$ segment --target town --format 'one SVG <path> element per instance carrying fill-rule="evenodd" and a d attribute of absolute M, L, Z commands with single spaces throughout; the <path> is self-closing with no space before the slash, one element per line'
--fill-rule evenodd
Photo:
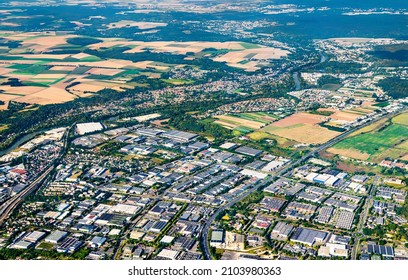
<path fill-rule="evenodd" d="M 256 147 L 249 141 L 231 139 L 219 145 L 197 134 L 178 130 L 170 130 L 154 124 L 160 113 L 138 117 L 140 124 L 122 128 L 119 121 L 110 128 L 99 122 L 77 124 L 70 128 L 59 128 L 48 131 L 1 158 L 6 161 L 22 156 L 23 160 L 14 164 L 3 164 L 0 169 L 1 189 L 1 201 L 6 202 L 19 194 L 32 183 L 36 176 L 55 163 L 64 149 L 64 135 L 70 139 L 66 153 L 58 162 L 51 177 L 45 181 L 11 218 L 3 221 L 1 246 L 12 249 L 36 249 L 39 258 L 45 252 L 76 258 L 97 259 L 177 259 L 192 260 L 203 259 L 203 238 L 206 226 L 210 226 L 209 239 L 210 252 L 217 259 L 287 259 L 356 258 L 363 259 L 378 258 L 391 259 L 406 258 L 407 252 L 402 241 L 408 233 L 396 225 L 408 223 L 398 210 L 405 202 L 407 191 L 400 189 L 406 183 L 398 179 L 364 174 L 352 174 L 339 170 L 328 160 L 313 156 L 292 167 L 293 159 L 272 154 Z M 223 206 L 233 201 L 237 202 L 227 209 Z M 390 166 L 394 163 L 385 161 L 380 164 Z"/>

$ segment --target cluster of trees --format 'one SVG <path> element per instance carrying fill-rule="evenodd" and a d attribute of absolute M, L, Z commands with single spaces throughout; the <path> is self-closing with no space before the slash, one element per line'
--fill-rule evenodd
<path fill-rule="evenodd" d="M 288 92 L 295 89 L 295 83 L 292 77 L 288 76 L 288 77 L 281 82 L 282 83 L 274 84 L 266 84 L 261 87 L 260 92 L 261 96 L 258 97 L 277 98 L 289 98 L 296 99 L 295 97 L 291 96 L 290 96 L 286 93 Z"/>
<path fill-rule="evenodd" d="M 218 125 L 211 123 L 207 123 L 201 122 L 195 118 L 190 115 L 186 114 L 177 114 L 169 120 L 169 125 L 181 130 L 194 131 L 194 132 L 207 134 L 212 136 L 218 141 L 232 137 L 232 132 L 229 130 Z"/>
<path fill-rule="evenodd" d="M 408 198 L 406 198 L 406 200 L 402 207 L 397 208 L 396 210 L 397 214 L 402 216 L 408 219 Z"/>
<path fill-rule="evenodd" d="M 344 73 L 348 74 L 359 73 L 361 72 L 362 65 L 358 63 L 352 62 L 347 62 L 327 61 L 322 63 L 315 65 L 317 66 L 312 67 L 313 70 L 319 71 L 323 71 L 329 73 Z"/>
<path fill-rule="evenodd" d="M 0 38 L 0 46 L 4 46 L 9 48 L 10 49 L 17 48 L 21 46 L 21 42 L 19 41 L 12 40 L 8 40 L 4 38 Z"/>
<path fill-rule="evenodd" d="M 17 78 L 7 78 L 9 79 L 1 84 L 2 85 L 8 85 L 12 87 L 16 87 L 23 86 L 23 83 Z"/>
<path fill-rule="evenodd" d="M 390 96 L 395 99 L 405 98 L 408 97 L 408 81 L 407 79 L 403 79 L 396 77 L 389 77 L 379 81 L 378 85 Z"/>
<path fill-rule="evenodd" d="M 338 78 L 331 75 L 324 75 L 318 79 L 317 83 L 319 87 L 322 87 L 323 85 L 330 84 L 341 84 L 341 79 Z"/>
<path fill-rule="evenodd" d="M 62 253 L 59 253 L 55 251 L 30 249 L 26 250 L 12 249 L 6 248 L 2 248 L 0 251 L 0 259 L 5 260 L 14 260 L 18 258 L 30 260 L 39 258 L 46 259 L 70 259 L 83 260 L 89 254 L 89 249 L 85 248 L 80 249 L 75 253 L 71 255 L 67 255 Z"/>
<path fill-rule="evenodd" d="M 104 41 L 101 40 L 96 38 L 88 37 L 73 37 L 67 39 L 67 43 L 74 45 L 83 46 L 91 45 L 94 44 L 99 43 Z"/>

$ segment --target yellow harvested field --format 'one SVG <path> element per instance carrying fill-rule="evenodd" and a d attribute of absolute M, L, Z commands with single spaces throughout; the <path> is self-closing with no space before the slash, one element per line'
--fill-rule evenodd
<path fill-rule="evenodd" d="M 326 142 L 339 135 L 341 133 L 334 131 L 332 131 L 317 125 L 305 124 L 300 124 L 287 127 L 278 127 L 271 125 L 266 127 L 261 130 L 275 135 L 292 140 L 302 143 L 311 144 L 321 144 Z"/>
<path fill-rule="evenodd" d="M 330 116 L 330 118 L 341 121 L 353 121 L 358 118 L 361 117 L 360 115 L 351 113 L 352 112 L 336 111 L 335 113 Z"/>
<path fill-rule="evenodd" d="M 250 61 L 244 64 L 236 63 L 228 63 L 229 66 L 243 69 L 250 72 L 256 71 L 260 69 L 260 67 L 258 67 L 258 62 L 254 61 Z"/>
<path fill-rule="evenodd" d="M 106 88 L 106 87 L 101 85 L 97 85 L 87 84 L 82 83 L 69 88 L 70 92 L 75 93 L 94 93 Z"/>
<path fill-rule="evenodd" d="M 117 74 L 123 71 L 118 69 L 100 68 L 92 68 L 85 73 L 89 74 L 98 75 L 103 75 L 112 76 Z"/>
<path fill-rule="evenodd" d="M 44 87 L 28 86 L 15 87 L 7 86 L 0 86 L 0 90 L 4 91 L 4 93 L 16 94 L 21 95 L 26 95 L 38 92 L 44 89 Z M 1 101 L 1 96 L 0 99 Z"/>
<path fill-rule="evenodd" d="M 326 120 L 328 118 L 327 117 L 319 115 L 312 114 L 306 113 L 297 113 L 292 115 L 278 121 L 272 124 L 271 126 L 278 127 L 286 127 L 294 125 L 303 124 L 308 124 L 313 125 L 319 123 Z"/>
<path fill-rule="evenodd" d="M 65 74 L 39 74 L 34 76 L 34 79 L 48 79 L 52 80 L 64 78 L 67 75 Z"/>
<path fill-rule="evenodd" d="M 50 70 L 55 71 L 65 71 L 69 72 L 73 71 L 76 67 L 72 66 L 54 66 L 50 68 Z"/>
<path fill-rule="evenodd" d="M 21 96 L 16 95 L 1 93 L 0 94 L 0 100 L 6 102 L 13 100 L 20 97 Z"/>
<path fill-rule="evenodd" d="M 253 57 L 251 58 L 256 60 L 273 59 L 278 59 L 289 54 L 289 52 L 281 49 L 267 47 L 267 48 L 246 49 L 238 51 L 230 52 L 219 57 L 214 60 L 219 61 L 230 63 L 237 63 L 246 59 L 247 55 Z"/>
<path fill-rule="evenodd" d="M 62 60 L 70 56 L 69 54 L 25 54 L 19 56 L 29 59 L 36 60 L 47 59 L 51 59 Z"/>
<path fill-rule="evenodd" d="M 408 113 L 404 113 L 404 114 L 399 115 L 393 118 L 392 121 L 394 123 L 398 124 L 407 125 L 408 127 Z"/>
<path fill-rule="evenodd" d="M 43 33 L 37 32 L 32 35 L 25 38 L 20 38 L 20 40 L 23 39 L 23 46 L 34 50 L 37 52 L 42 52 L 59 45 L 63 45 L 67 44 L 67 39 L 71 37 L 74 37 L 74 35 L 57 35 L 53 32 L 49 33 Z"/>
<path fill-rule="evenodd" d="M 335 154 L 346 157 L 361 160 L 367 160 L 370 156 L 370 155 L 366 153 L 362 153 L 361 151 L 352 149 L 342 149 L 330 148 L 326 150 L 333 154 Z"/>
<path fill-rule="evenodd" d="M 76 55 L 71 55 L 71 57 L 77 59 L 81 59 L 86 58 L 91 56 L 91 55 L 84 53 L 80 52 L 82 53 L 74 54 Z"/>
<path fill-rule="evenodd" d="M 75 99 L 75 96 L 62 89 L 55 88 L 49 87 L 51 88 L 46 88 L 38 92 L 21 97 L 17 98 L 15 101 L 28 103 L 31 104 L 40 104 L 42 105 L 56 103 L 61 103 L 69 101 Z"/>
<path fill-rule="evenodd" d="M 110 60 L 102 61 L 87 63 L 80 63 L 86 66 L 95 67 L 116 68 L 122 68 L 132 66 L 138 65 L 137 64 L 127 60 L 118 60 L 112 59 Z"/>
<path fill-rule="evenodd" d="M 223 115 L 221 116 L 217 116 L 213 117 L 216 118 L 222 121 L 222 122 L 229 123 L 232 125 L 235 125 L 235 127 L 242 126 L 244 126 L 253 129 L 257 129 L 261 128 L 264 124 L 260 122 L 253 121 L 244 119 L 238 117 Z"/>
<path fill-rule="evenodd" d="M 214 123 L 218 124 L 224 127 L 229 129 L 233 129 L 239 126 L 229 123 L 218 120 L 217 119 Z"/>
<path fill-rule="evenodd" d="M 0 75 L 8 74 L 9 73 L 15 70 L 16 69 L 8 68 L 0 68 Z"/>

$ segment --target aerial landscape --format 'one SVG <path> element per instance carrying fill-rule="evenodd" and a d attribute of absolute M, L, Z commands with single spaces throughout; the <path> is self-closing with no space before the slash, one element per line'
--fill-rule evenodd
<path fill-rule="evenodd" d="M 0 1 L 0 260 L 398 260 L 408 260 L 408 10 L 406 1 L 296 0 L 32 0 Z"/>

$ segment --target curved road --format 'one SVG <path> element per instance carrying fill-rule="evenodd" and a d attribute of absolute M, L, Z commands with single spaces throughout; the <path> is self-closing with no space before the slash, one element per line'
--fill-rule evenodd
<path fill-rule="evenodd" d="M 279 177 L 283 175 L 291 169 L 302 163 L 314 155 L 322 151 L 339 142 L 351 134 L 362 128 L 370 125 L 384 118 L 390 118 L 394 116 L 403 113 L 401 112 L 394 112 L 396 113 L 388 114 L 384 115 L 378 118 L 376 118 L 362 125 L 355 127 L 351 129 L 323 144 L 319 146 L 315 149 L 309 152 L 301 158 L 287 165 L 276 173 L 275 176 L 270 177 L 266 180 L 261 183 L 266 184 L 273 181 L 277 177 Z M 203 255 L 205 260 L 211 260 L 212 256 L 210 252 L 209 237 L 209 232 L 211 225 L 219 213 L 230 207 L 239 201 L 243 199 L 249 195 L 256 190 L 259 186 L 259 185 L 249 189 L 231 201 L 217 209 L 217 211 L 207 220 L 205 225 L 201 233 L 200 239 L 200 243 Z"/>

